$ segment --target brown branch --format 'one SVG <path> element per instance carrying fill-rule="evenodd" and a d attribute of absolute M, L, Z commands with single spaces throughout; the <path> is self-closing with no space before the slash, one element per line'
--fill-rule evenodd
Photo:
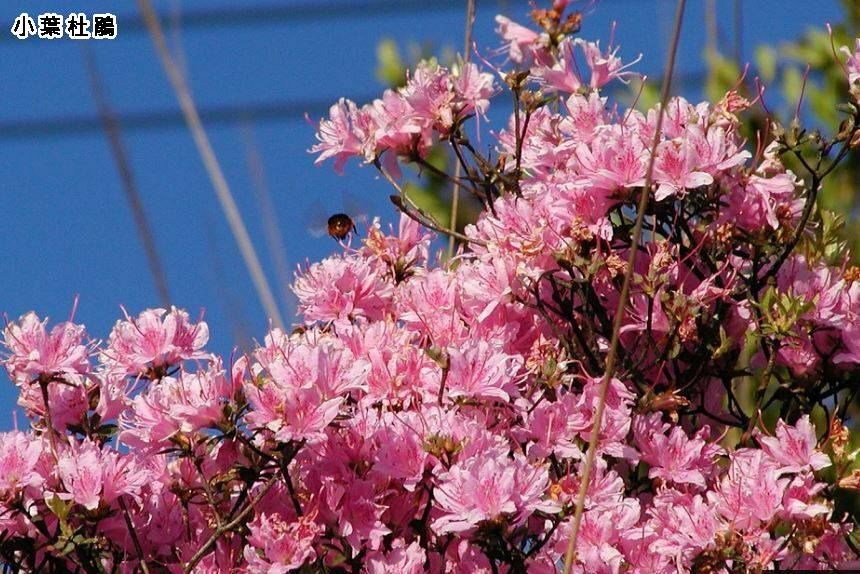
<path fill-rule="evenodd" d="M 208 552 L 219 538 L 226 533 L 232 530 L 241 524 L 276 482 L 279 475 L 275 473 L 269 479 L 260 490 L 257 494 L 237 516 L 232 520 L 216 528 L 208 540 L 202 545 L 185 566 L 184 573 L 189 574 Z"/>
<path fill-rule="evenodd" d="M 400 211 L 415 221 L 431 229 L 462 241 L 477 244 L 486 247 L 487 243 L 481 240 L 469 237 L 453 230 L 445 228 L 440 224 L 429 214 L 422 209 L 407 195 L 403 189 L 382 166 L 378 159 L 373 162 L 376 168 L 399 194 L 390 196 L 391 200 Z M 421 216 L 420 217 L 409 210 L 410 207 Z"/>
<path fill-rule="evenodd" d="M 141 569 L 144 574 L 149 574 L 149 570 L 144 558 L 143 550 L 127 509 L 124 499 L 121 496 L 118 500 L 120 506 L 123 512 L 125 522 L 133 543 Z"/>
<path fill-rule="evenodd" d="M 467 4 L 464 45 L 464 60 L 467 64 L 470 60 L 472 31 L 475 18 L 476 0 L 467 0 Z M 454 180 L 450 220 L 450 228 L 455 231 L 457 229 L 459 206 L 461 167 L 461 163 L 455 163 Z M 456 240 L 455 236 L 449 235 L 448 256 L 449 258 L 453 256 Z"/>

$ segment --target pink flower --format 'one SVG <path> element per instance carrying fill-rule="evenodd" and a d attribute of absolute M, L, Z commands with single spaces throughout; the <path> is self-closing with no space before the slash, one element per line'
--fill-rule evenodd
<path fill-rule="evenodd" d="M 281 385 L 287 387 L 297 387 L 310 386 L 318 388 L 324 396 L 331 397 L 355 390 L 363 386 L 368 372 L 368 364 L 363 360 L 358 360 L 340 339 L 320 336 L 295 336 L 289 337 L 276 327 L 267 335 L 264 346 L 257 349 L 253 356 L 259 361 L 250 368 L 254 375 L 264 374 Z M 234 373 L 234 384 L 238 384 L 237 377 Z"/>
<path fill-rule="evenodd" d="M 515 390 L 514 381 L 522 363 L 521 359 L 508 355 L 484 341 L 478 341 L 466 347 L 448 349 L 450 365 L 446 382 L 446 390 L 449 397 L 455 399 L 460 397 L 507 401 Z"/>
<path fill-rule="evenodd" d="M 714 473 L 714 458 L 722 451 L 719 447 L 709 443 L 703 438 L 708 436 L 707 426 L 691 440 L 680 426 L 672 427 L 667 437 L 665 433 L 669 426 L 659 424 L 660 414 L 653 414 L 649 420 L 639 416 L 634 424 L 634 435 L 641 454 L 641 459 L 650 466 L 648 477 L 653 478 L 661 478 L 668 483 L 681 484 L 693 484 L 703 489 L 707 488 L 707 477 Z"/>
<path fill-rule="evenodd" d="M 573 39 L 565 39 L 559 47 L 559 58 L 551 65 L 535 67 L 533 71 L 535 77 L 547 91 L 556 91 L 566 93 L 573 93 L 578 91 L 583 84 L 573 53 L 573 49 L 577 44 Z"/>
<path fill-rule="evenodd" d="M 304 273 L 299 274 L 292 288 L 299 300 L 299 306 L 307 322 L 322 321 L 351 320 L 361 316 L 375 321 L 381 319 L 390 301 L 392 290 L 378 269 L 362 257 L 348 256 L 346 257 L 331 257 L 308 267 Z"/>
<path fill-rule="evenodd" d="M 479 116 L 485 115 L 489 106 L 489 100 L 497 91 L 493 75 L 481 72 L 475 63 L 467 62 L 455 70 L 453 77 L 453 86 L 458 98 L 464 106 L 460 113 L 464 114 L 473 113 Z"/>
<path fill-rule="evenodd" d="M 443 514 L 433 522 L 433 528 L 441 534 L 452 532 L 456 533 L 469 530 L 483 521 L 508 517 L 515 526 L 524 523 L 535 510 L 554 511 L 556 506 L 542 500 L 542 495 L 547 483 L 547 470 L 533 467 L 521 456 L 516 456 L 513 460 L 506 458 L 474 458 L 461 465 L 456 465 L 438 476 L 439 485 L 434 492 L 437 505 Z"/>
<path fill-rule="evenodd" d="M 373 472 L 402 482 L 404 488 L 408 491 L 414 491 L 417 485 L 423 478 L 426 466 L 430 458 L 425 448 L 423 437 L 418 434 L 410 424 L 402 423 L 398 417 L 386 417 L 389 422 L 377 432 L 374 439 L 380 445 L 376 455 L 377 461 L 373 468 Z"/>
<path fill-rule="evenodd" d="M 654 198 L 658 201 L 671 196 L 683 197 L 687 190 L 711 184 L 714 180 L 711 174 L 696 170 L 701 161 L 692 145 L 682 140 L 671 140 L 662 143 L 658 148 L 658 157 L 655 163 L 655 181 L 659 184 Z"/>
<path fill-rule="evenodd" d="M 42 485 L 44 479 L 37 469 L 39 458 L 43 451 L 43 442 L 32 435 L 16 431 L 10 432 L 0 433 L 0 499 L 6 500 L 12 497 L 20 491 L 29 487 L 38 487 Z"/>
<path fill-rule="evenodd" d="M 654 498 L 652 507 L 648 511 L 650 518 L 647 524 L 647 531 L 654 533 L 655 537 L 650 543 L 649 550 L 667 556 L 683 556 L 688 565 L 694 555 L 713 544 L 717 532 L 723 529 L 723 525 L 717 514 L 713 505 L 708 503 L 701 495 L 684 494 L 673 490 L 667 490 L 660 493 Z"/>
<path fill-rule="evenodd" d="M 544 49 L 540 44 L 541 34 L 514 22 L 505 16 L 497 15 L 495 20 L 498 25 L 496 32 L 500 35 L 505 42 L 506 47 L 510 60 L 518 64 L 527 64 L 533 59 L 537 52 Z"/>
<path fill-rule="evenodd" d="M 727 199 L 726 219 L 747 230 L 760 230 L 766 227 L 777 229 L 792 222 L 800 213 L 802 202 L 795 198 L 796 179 L 789 173 L 782 173 L 769 178 L 753 175 L 748 178 L 745 184 L 733 187 Z"/>
<path fill-rule="evenodd" d="M 579 174 L 589 178 L 589 185 L 597 192 L 615 192 L 619 190 L 644 185 L 644 179 L 647 166 L 648 150 L 640 138 L 624 137 L 620 131 L 606 130 L 588 145 L 582 144 L 576 148 L 575 156 Z"/>
<path fill-rule="evenodd" d="M 190 323 L 188 313 L 171 306 L 170 312 L 163 309 L 147 309 L 136 318 L 129 317 L 127 313 L 125 321 L 118 321 L 110 335 L 107 349 L 102 352 L 102 361 L 112 369 L 127 375 L 135 376 L 149 373 L 158 376 L 165 374 L 166 370 L 185 360 L 203 359 L 208 356 L 202 349 L 209 339 L 208 325 L 202 321 L 196 324 Z"/>
<path fill-rule="evenodd" d="M 577 408 L 574 395 L 567 393 L 558 402 L 539 404 L 527 418 L 527 425 L 525 429 L 525 436 L 535 441 L 528 451 L 529 459 L 542 459 L 552 453 L 561 458 L 578 458 L 582 455 L 582 451 L 576 441 L 576 437 L 590 425 L 590 419 L 586 414 Z"/>
<path fill-rule="evenodd" d="M 342 396 L 326 399 L 319 388 L 311 386 L 295 387 L 284 381 L 271 380 L 263 383 L 245 383 L 245 393 L 252 410 L 247 416 L 248 422 L 255 428 L 263 428 L 272 432 L 275 439 L 282 442 L 306 440 L 310 443 L 317 442 L 325 438 L 322 431 L 336 418 L 343 400 Z"/>
<path fill-rule="evenodd" d="M 287 521 L 279 513 L 268 514 L 264 512 L 255 520 L 249 524 L 250 535 L 248 539 L 249 545 L 244 548 L 244 555 L 248 563 L 248 572 L 254 574 L 284 574 L 295 570 L 316 557 L 316 551 L 313 545 L 315 539 L 322 531 L 322 527 L 316 523 L 312 517 L 302 517 L 294 521 Z"/>
<path fill-rule="evenodd" d="M 632 400 L 634 395 L 623 382 L 617 379 L 611 379 L 606 395 L 605 408 L 600 426 L 599 445 L 602 452 L 618 457 L 627 456 L 627 451 L 622 444 L 629 432 L 631 425 Z M 598 401 L 599 389 L 602 383 L 602 378 L 598 377 L 586 380 L 577 404 L 577 408 L 582 414 L 587 422 L 586 427 L 578 434 L 583 441 L 589 441 Z"/>
<path fill-rule="evenodd" d="M 860 364 L 860 319 L 856 319 L 847 325 L 842 334 L 842 341 L 844 349 L 835 355 L 833 359 L 835 363 L 847 363 Z"/>
<path fill-rule="evenodd" d="M 3 332 L 3 343 L 9 351 L 9 355 L 3 361 L 11 379 L 18 385 L 24 385 L 43 375 L 77 378 L 89 371 L 89 348 L 83 342 L 86 335 L 84 327 L 70 322 L 59 323 L 48 332 L 47 327 L 47 319 L 41 322 L 35 313 L 30 312 L 20 318 L 18 322 L 8 323 Z"/>
<path fill-rule="evenodd" d="M 207 370 L 194 373 L 183 371 L 176 377 L 164 377 L 157 383 L 133 399 L 131 412 L 122 419 L 123 431 L 120 439 L 127 444 L 141 446 L 163 447 L 177 433 L 189 434 L 214 425 L 224 418 L 224 407 L 232 401 L 234 394 L 240 383 L 227 379 L 218 359 Z"/>
<path fill-rule="evenodd" d="M 799 472 L 807 470 L 818 470 L 830 465 L 830 457 L 816 449 L 817 441 L 815 428 L 812 424 L 808 415 L 803 415 L 793 427 L 788 425 L 782 420 L 777 420 L 776 435 L 772 437 L 760 435 L 757 438 L 764 452 L 772 458 L 779 466 L 781 472 Z"/>
<path fill-rule="evenodd" d="M 370 558 L 367 564 L 366 570 L 367 574 L 421 574 L 425 572 L 426 554 L 418 542 L 414 542 L 408 546 L 398 539 L 391 550 L 386 554 L 379 554 Z"/>
<path fill-rule="evenodd" d="M 728 472 L 723 478 L 713 498 L 720 515 L 736 528 L 743 529 L 753 529 L 768 521 L 781 510 L 782 502 L 788 479 L 779 478 L 780 472 L 777 464 L 760 450 L 742 449 L 733 454 Z"/>
<path fill-rule="evenodd" d="M 400 93 L 411 108 L 412 114 L 420 123 L 424 129 L 423 141 L 431 141 L 431 132 L 434 130 L 444 134 L 453 126 L 454 120 L 458 112 L 455 105 L 456 95 L 452 88 L 451 79 L 446 69 L 433 63 L 421 62 L 415 69 Z"/>
<path fill-rule="evenodd" d="M 55 430 L 64 432 L 68 425 L 79 424 L 88 409 L 88 393 L 92 388 L 88 384 L 88 379 L 68 375 L 61 381 L 51 381 L 47 386 L 52 423 Z M 46 412 L 43 394 L 40 385 L 30 384 L 21 386 L 17 404 L 23 408 L 28 417 L 34 418 L 38 416 L 46 423 Z"/>
<path fill-rule="evenodd" d="M 407 275 L 410 270 L 427 261 L 429 245 L 434 236 L 428 232 L 417 222 L 405 214 L 401 214 L 396 236 L 392 226 L 388 235 L 383 232 L 378 220 L 374 220 L 367 230 L 367 236 L 364 242 L 364 246 L 361 250 L 362 254 L 369 257 L 376 257 L 388 265 L 394 273 L 396 279 L 403 280 L 398 275 Z"/>
<path fill-rule="evenodd" d="M 594 508 L 586 512 L 583 516 L 577 547 L 577 559 L 586 572 L 597 574 L 618 574 L 625 559 L 619 548 L 622 536 L 639 522 L 640 508 L 638 501 L 627 499 L 618 503 Z M 560 539 L 566 543 L 567 536 Z"/>
<path fill-rule="evenodd" d="M 848 81 L 850 85 L 860 82 L 860 38 L 855 39 L 855 48 L 853 54 L 848 46 L 842 46 L 840 50 L 847 58 L 845 63 L 848 76 Z"/>
<path fill-rule="evenodd" d="M 101 503 L 110 504 L 123 495 L 128 495 L 138 500 L 142 490 L 152 476 L 134 455 L 121 453 L 98 446 L 88 439 L 78 444 L 70 438 L 70 446 L 60 454 L 57 469 L 66 493 L 57 493 L 62 498 L 68 498 L 90 510 L 96 509 Z"/>
<path fill-rule="evenodd" d="M 336 523 L 335 530 L 356 550 L 363 547 L 373 550 L 378 550 L 382 544 L 383 538 L 392 532 L 381 520 L 386 507 L 377 503 L 376 491 L 372 482 L 364 480 L 354 479 L 347 485 L 329 484 L 325 496 L 330 507 L 336 510 Z"/>
<path fill-rule="evenodd" d="M 386 90 L 381 99 L 374 100 L 367 109 L 367 118 L 362 123 L 366 124 L 371 135 L 365 137 L 363 152 L 365 161 L 371 161 L 386 150 L 392 150 L 398 153 L 409 153 L 416 145 L 422 150 L 431 143 L 432 133 L 413 112 L 412 106 L 398 91 Z M 396 160 L 391 154 L 383 154 L 383 163 L 396 177 L 399 173 Z M 362 120 L 365 113 L 363 109 L 357 117 Z"/>
<path fill-rule="evenodd" d="M 316 136 L 319 142 L 311 148 L 310 152 L 320 154 L 315 161 L 317 165 L 330 158 L 335 158 L 334 169 L 341 174 L 345 163 L 350 157 L 363 155 L 364 146 L 369 134 L 361 129 L 360 112 L 352 101 L 342 98 L 337 103 L 331 106 L 329 119 L 320 120 L 318 131 Z"/>
<path fill-rule="evenodd" d="M 783 510 L 782 516 L 789 520 L 801 519 L 807 520 L 823 514 L 828 514 L 831 510 L 829 506 L 814 499 L 827 485 L 823 483 L 816 482 L 811 474 L 795 476 L 787 488 L 782 502 Z"/>
<path fill-rule="evenodd" d="M 610 47 L 606 53 L 601 52 L 599 42 L 589 42 L 578 38 L 576 42 L 583 50 L 586 63 L 591 72 L 589 83 L 591 88 L 600 88 L 614 79 L 624 80 L 635 73 L 624 70 L 642 60 L 641 53 L 636 60 L 624 66 L 620 59 L 616 57 L 619 47 Z"/>

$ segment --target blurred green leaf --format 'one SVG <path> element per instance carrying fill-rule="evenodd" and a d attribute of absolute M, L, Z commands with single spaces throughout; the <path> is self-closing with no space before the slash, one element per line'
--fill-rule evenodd
<path fill-rule="evenodd" d="M 755 50 L 755 59 L 758 70 L 763 81 L 767 83 L 774 81 L 777 73 L 777 66 L 778 58 L 776 49 L 768 45 L 758 45 Z"/>
<path fill-rule="evenodd" d="M 395 41 L 390 39 L 384 39 L 377 45 L 377 61 L 376 76 L 382 83 L 392 88 L 404 85 L 406 80 L 406 74 L 407 68 L 400 54 L 400 51 Z"/>

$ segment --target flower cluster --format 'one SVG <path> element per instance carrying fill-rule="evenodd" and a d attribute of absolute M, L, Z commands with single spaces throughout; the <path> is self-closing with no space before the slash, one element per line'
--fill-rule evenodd
<path fill-rule="evenodd" d="M 317 163 L 333 157 L 335 161 L 335 167 L 339 172 L 350 157 L 359 156 L 369 163 L 388 149 L 393 153 L 412 156 L 423 156 L 438 135 L 450 133 L 453 128 L 470 114 L 484 114 L 489 106 L 489 99 L 496 91 L 492 74 L 481 72 L 474 63 L 463 63 L 451 70 L 433 63 L 423 63 L 415 69 L 404 87 L 397 90 L 387 90 L 382 98 L 360 108 L 350 100 L 342 99 L 331 107 L 329 118 L 321 122 L 317 136 L 319 142 L 311 149 L 320 154 Z"/>
<path fill-rule="evenodd" d="M 580 19 L 557 0 L 550 10 L 535 10 L 536 31 L 500 16 L 501 57 L 515 69 L 500 75 L 516 102 L 509 124 L 496 134 L 495 159 L 478 155 L 464 130 L 467 116 L 485 113 L 496 86 L 476 65 L 420 65 L 404 87 L 363 108 L 342 100 L 319 125 L 318 159 L 334 158 L 338 168 L 352 155 L 374 165 L 400 190 L 398 163 L 421 163 L 429 145 L 449 145 L 463 166 L 461 184 L 487 208 L 458 236 L 464 247 L 445 264 L 431 254 L 433 235 L 420 225 L 429 216 L 403 198 L 398 230 L 372 223 L 359 244 L 300 270 L 294 286 L 301 323 L 291 334 L 276 328 L 249 354 L 226 359 L 207 352 L 208 326 L 179 310 L 152 309 L 118 321 L 105 342 L 91 340 L 83 326 L 67 322 L 52 327 L 32 313 L 6 325 L 3 361 L 32 427 L 0 434 L 0 560 L 16 572 L 329 573 L 561 573 L 580 488 L 587 494 L 571 572 L 663 574 L 859 567 L 855 521 L 839 500 L 860 489 L 847 427 L 860 367 L 860 272 L 816 222 L 815 197 L 831 166 L 850 152 L 860 126 L 860 105 L 850 100 L 851 124 L 831 140 L 773 124 L 753 155 L 739 133 L 749 101 L 735 91 L 714 105 L 673 98 L 663 109 L 623 110 L 609 104 L 600 87 L 629 74 L 612 50 L 575 38 Z M 620 319 L 618 369 L 604 387 L 604 369 L 624 276 L 632 277 L 628 303 Z M 650 193 L 647 230 L 628 269 L 639 197 Z M 589 437 L 598 432 L 591 478 L 583 480 Z"/>

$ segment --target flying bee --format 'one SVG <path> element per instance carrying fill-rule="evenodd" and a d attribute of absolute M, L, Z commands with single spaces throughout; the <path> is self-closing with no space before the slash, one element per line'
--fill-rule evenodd
<path fill-rule="evenodd" d="M 352 218 L 348 215 L 344 213 L 336 213 L 328 218 L 327 223 L 327 234 L 337 241 L 342 241 L 348 237 L 351 233 L 357 233 L 356 227 Z"/>
<path fill-rule="evenodd" d="M 365 209 L 352 196 L 345 192 L 341 192 L 340 200 L 326 199 L 325 203 L 318 199 L 313 201 L 308 207 L 305 213 L 305 218 L 308 232 L 314 237 L 323 237 L 327 235 L 339 242 L 347 240 L 354 235 L 358 235 L 360 226 L 367 226 L 367 217 Z"/>

